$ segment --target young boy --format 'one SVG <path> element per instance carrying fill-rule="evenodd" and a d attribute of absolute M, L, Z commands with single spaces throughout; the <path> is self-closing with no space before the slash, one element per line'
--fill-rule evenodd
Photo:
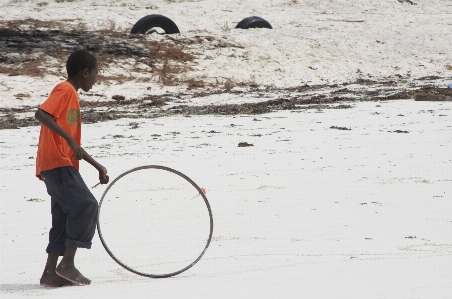
<path fill-rule="evenodd" d="M 48 254 L 47 261 L 40 283 L 47 286 L 88 285 L 91 281 L 85 277 L 75 268 L 74 259 L 77 248 L 90 248 L 95 231 L 98 213 L 98 203 L 87 187 L 79 173 L 79 160 L 83 159 L 92 165 L 98 170 L 100 183 L 105 184 L 109 181 L 106 168 L 94 160 L 81 146 L 81 120 L 80 107 L 77 92 L 80 87 L 86 92 L 91 89 L 96 80 L 98 71 L 97 59 L 90 53 L 84 50 L 77 50 L 69 56 L 66 65 L 68 79 L 55 87 L 47 99 L 38 109 L 35 116 L 42 124 L 40 133 L 36 165 L 36 176 L 45 182 L 48 193 L 51 197 L 52 228 L 49 233 L 49 243 L 46 250 Z M 59 255 L 63 257 L 57 267 Z"/>

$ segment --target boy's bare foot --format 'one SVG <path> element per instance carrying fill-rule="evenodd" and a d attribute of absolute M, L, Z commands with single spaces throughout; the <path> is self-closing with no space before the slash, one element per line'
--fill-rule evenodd
<path fill-rule="evenodd" d="M 56 269 L 55 272 L 60 276 L 68 280 L 76 285 L 88 285 L 92 282 L 88 278 L 84 277 L 75 267 L 74 265 L 66 265 L 62 263 L 60 263 Z"/>
<path fill-rule="evenodd" d="M 58 275 L 54 272 L 49 271 L 45 269 L 40 280 L 40 284 L 44 286 L 53 287 L 71 286 L 74 285 L 72 282 Z"/>

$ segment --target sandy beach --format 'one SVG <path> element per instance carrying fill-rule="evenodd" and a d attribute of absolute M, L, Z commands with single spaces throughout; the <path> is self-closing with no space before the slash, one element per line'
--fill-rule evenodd
<path fill-rule="evenodd" d="M 1 0 L 0 5 L 0 120 L 1 298 L 143 298 L 452 298 L 452 174 L 452 110 L 452 89 L 445 88 L 452 82 L 452 2 L 441 0 L 403 2 L 395 1 L 213 1 L 35 1 Z M 107 253 L 96 234 L 91 250 L 79 250 L 75 261 L 82 272 L 93 281 L 90 286 L 51 288 L 38 285 L 45 263 L 48 232 L 51 226 L 50 200 L 43 183 L 34 176 L 39 127 L 32 115 L 57 83 L 65 79 L 64 60 L 73 49 L 90 46 L 102 64 L 98 82 L 89 93 L 80 92 L 83 120 L 82 146 L 108 169 L 111 180 L 128 170 L 145 165 L 162 165 L 181 171 L 206 190 L 214 221 L 213 238 L 203 258 L 190 269 L 171 278 L 153 279 L 139 276 L 122 268 Z M 186 247 L 204 245 L 207 226 L 195 226 L 204 222 L 207 213 L 197 197 L 198 210 L 183 211 L 176 203 L 164 206 L 157 219 L 172 219 L 155 230 L 164 230 L 167 224 L 187 230 Z M 130 29 L 141 17 L 157 13 L 171 18 L 180 29 L 180 34 L 129 35 Z M 118 236 L 142 234 L 132 222 L 152 210 L 144 201 L 136 200 L 127 205 L 132 211 L 119 221 Z M 254 14 L 269 21 L 274 29 L 234 29 L 239 20 Z M 98 183 L 97 173 L 87 162 L 81 162 L 81 174 L 89 187 Z M 165 264 L 185 263 L 189 258 L 181 254 Z M 99 201 L 107 186 L 91 189 Z M 147 195 L 157 189 L 144 186 L 137 194 Z M 160 263 L 143 258 L 143 267 Z M 436 101 L 415 101 L 419 94 Z M 105 208 L 115 213 L 115 206 L 107 202 Z"/>

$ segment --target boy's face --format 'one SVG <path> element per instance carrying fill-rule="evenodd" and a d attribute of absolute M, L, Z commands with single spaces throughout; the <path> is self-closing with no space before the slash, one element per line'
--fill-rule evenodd
<path fill-rule="evenodd" d="M 89 73 L 88 69 L 85 69 L 83 72 L 83 78 L 82 82 L 81 87 L 83 91 L 88 92 L 92 87 L 95 83 L 97 78 L 98 70 L 98 66 L 96 62 L 96 66 Z"/>

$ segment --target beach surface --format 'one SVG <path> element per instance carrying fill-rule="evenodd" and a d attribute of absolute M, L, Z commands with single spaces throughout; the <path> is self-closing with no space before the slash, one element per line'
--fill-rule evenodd
<path fill-rule="evenodd" d="M 1 298 L 144 298 L 452 298 L 452 136 L 452 89 L 445 88 L 452 82 L 452 1 L 403 1 L 211 1 L 37 1 L 1 0 L 0 5 L 0 120 Z M 213 236 L 202 260 L 186 271 L 170 278 L 152 279 L 126 271 L 109 256 L 96 233 L 91 250 L 78 250 L 75 264 L 92 282 L 91 286 L 50 288 L 38 284 L 45 264 L 48 233 L 51 226 L 50 199 L 44 184 L 33 175 L 40 127 L 32 115 L 58 82 L 65 80 L 64 62 L 71 50 L 87 47 L 97 54 L 101 68 L 98 82 L 90 92 L 80 92 L 83 120 L 82 146 L 108 169 L 111 181 L 124 172 L 145 165 L 162 165 L 180 171 L 204 189 L 213 214 Z M 183 210 L 176 202 L 163 205 L 157 216 L 166 221 L 152 227 L 156 232 L 185 228 L 186 248 L 204 246 L 209 227 L 207 210 L 199 196 L 192 200 L 197 210 Z M 139 251 L 141 228 L 131 224 L 154 212 L 146 201 L 126 199 L 131 212 L 119 214 L 117 238 L 131 237 L 131 256 Z M 141 18 L 154 13 L 170 17 L 180 29 L 180 34 L 129 35 L 130 28 Z M 191 262 L 182 251 L 164 263 L 153 254 L 141 256 L 143 266 Z M 247 16 L 261 16 L 274 28 L 235 29 L 236 24 Z M 98 173 L 87 163 L 82 161 L 80 171 L 89 188 L 98 182 Z M 146 176 L 136 193 L 145 196 L 159 190 L 146 185 Z M 101 200 L 106 184 L 91 189 L 96 198 Z M 115 211 L 113 195 L 100 211 Z M 110 249 L 121 250 L 121 241 Z M 113 222 L 105 221 L 105 233 Z"/>

